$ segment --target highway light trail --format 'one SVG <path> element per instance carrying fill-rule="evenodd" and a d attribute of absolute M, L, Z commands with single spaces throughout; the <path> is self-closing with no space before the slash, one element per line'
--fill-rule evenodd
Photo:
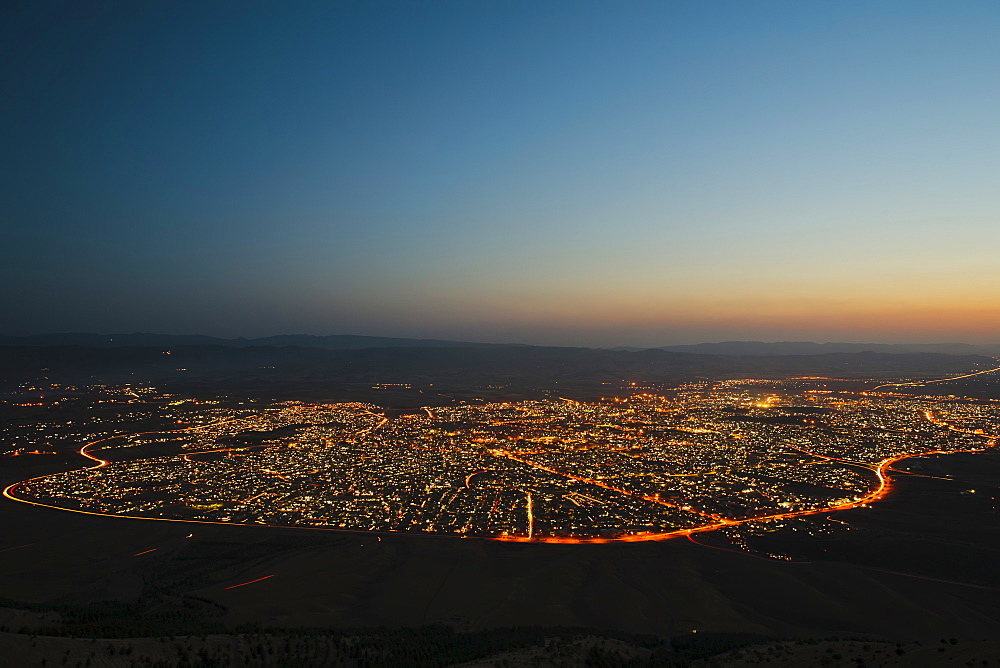
<path fill-rule="evenodd" d="M 531 540 L 534 533 L 534 525 L 533 502 L 532 496 L 529 491 L 527 494 L 527 505 L 526 503 L 528 526 L 528 539 Z"/>
<path fill-rule="evenodd" d="M 472 478 L 478 475 L 490 472 L 489 468 L 484 470 L 476 471 L 471 473 L 465 478 L 464 485 L 467 489 L 471 487 L 471 482 Z"/>
<path fill-rule="evenodd" d="M 984 375 L 1000 371 L 1000 367 L 974 372 L 952 377 L 923 381 L 918 381 L 894 383 L 888 383 L 876 386 L 867 391 L 874 391 L 886 387 L 893 387 L 912 386 L 916 387 L 928 385 L 928 384 L 943 383 L 981 375 Z"/>
<path fill-rule="evenodd" d="M 255 583 L 274 577 L 275 577 L 275 573 L 270 575 L 264 576 L 256 579 L 234 585 L 225 587 L 223 588 L 227 590 L 246 586 Z"/>

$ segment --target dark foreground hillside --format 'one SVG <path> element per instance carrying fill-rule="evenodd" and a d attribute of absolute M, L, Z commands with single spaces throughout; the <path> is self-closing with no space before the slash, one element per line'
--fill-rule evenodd
<path fill-rule="evenodd" d="M 996 661 L 1000 622 L 1000 580 L 989 568 L 971 571 L 951 555 L 996 553 L 998 532 L 995 507 L 958 493 L 964 478 L 971 487 L 1000 477 L 1000 457 L 990 454 L 926 458 L 917 476 L 904 478 L 897 492 L 875 506 L 836 514 L 854 530 L 829 538 L 774 535 L 767 548 L 783 550 L 789 561 L 736 552 L 716 533 L 662 542 L 591 545 L 512 544 L 483 540 L 174 523 L 89 516 L 1 501 L 0 520 L 5 529 L 0 547 L 0 626 L 9 630 L 0 640 L 0 651 L 47 660 L 46 665 L 216 665 L 508 665 L 652 666 L 657 665 L 860 665 L 950 665 Z M 31 474 L 11 463 L 2 473 L 9 479 Z M 957 505 L 940 504 L 941 494 L 955 495 Z"/>
<path fill-rule="evenodd" d="M 442 625 L 412 629 L 346 630 L 335 632 L 319 630 L 259 630 L 228 634 L 206 634 L 137 638 L 98 639 L 0 633 L 0 663 L 19 666 L 126 667 L 172 668 L 176 666 L 210 668 L 239 667 L 388 668 L 405 667 L 518 668 L 664 668 L 768 665 L 789 668 L 808 666 L 989 666 L 1000 660 L 1000 641 L 960 641 L 952 637 L 924 643 L 842 638 L 798 640 L 771 639 L 745 634 L 686 634 L 672 639 L 580 629 L 527 627 L 460 633 Z"/>

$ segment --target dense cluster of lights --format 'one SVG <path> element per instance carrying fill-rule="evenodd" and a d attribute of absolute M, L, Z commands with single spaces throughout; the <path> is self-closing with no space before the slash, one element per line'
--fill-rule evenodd
<path fill-rule="evenodd" d="M 949 396 L 915 397 L 893 394 L 891 386 L 861 393 L 829 388 L 817 379 L 761 380 L 691 382 L 668 391 L 633 394 L 587 403 L 564 399 L 433 408 L 389 417 L 372 405 L 280 403 L 264 408 L 199 403 L 129 387 L 127 393 L 174 419 L 174 429 L 95 439 L 80 450 L 96 462 L 94 467 L 29 480 L 7 488 L 10 497 L 85 512 L 136 517 L 378 531 L 414 531 L 544 541 L 645 540 L 766 522 L 786 522 L 802 516 L 869 503 L 888 492 L 890 473 L 898 461 L 923 453 L 979 450 L 992 444 L 1000 419 L 997 403 Z M 177 454 L 130 459 L 110 450 L 172 445 Z"/>

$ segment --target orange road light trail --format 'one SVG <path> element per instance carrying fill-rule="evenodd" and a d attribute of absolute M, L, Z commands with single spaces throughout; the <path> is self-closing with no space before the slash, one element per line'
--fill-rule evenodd
<path fill-rule="evenodd" d="M 275 573 L 270 575 L 264 576 L 256 579 L 234 585 L 223 588 L 227 590 L 245 586 L 268 579 L 274 577 L 275 577 Z"/>

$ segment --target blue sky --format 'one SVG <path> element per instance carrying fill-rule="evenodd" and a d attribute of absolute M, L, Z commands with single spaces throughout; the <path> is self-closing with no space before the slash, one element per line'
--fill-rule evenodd
<path fill-rule="evenodd" d="M 1000 288 L 993 254 L 999 246 L 1000 6 L 990 2 L 797 2 L 114 2 L 22 3 L 2 27 L 4 101 L 0 102 L 4 187 L 1 193 L 4 333 L 146 331 L 252 336 L 279 333 L 347 333 L 589 345 L 651 345 L 721 339 L 912 341 L 995 341 L 1000 319 Z"/>

